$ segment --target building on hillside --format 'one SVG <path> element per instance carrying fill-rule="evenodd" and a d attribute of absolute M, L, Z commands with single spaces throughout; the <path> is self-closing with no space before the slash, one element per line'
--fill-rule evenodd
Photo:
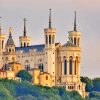
<path fill-rule="evenodd" d="M 32 83 L 36 85 L 47 86 L 52 87 L 52 75 L 51 77 L 50 73 L 44 72 L 39 69 L 39 68 L 35 68 L 31 71 L 34 73 L 31 73 L 31 74 L 33 78 L 32 79 Z M 29 70 L 29 72 L 30 72 L 30 71 Z"/>
<path fill-rule="evenodd" d="M 50 8 L 49 21 L 49 27 L 45 28 L 44 29 L 44 44 L 32 45 L 30 45 L 31 38 L 28 35 L 27 37 L 26 23 L 26 19 L 24 19 L 24 31 L 23 36 L 20 36 L 19 38 L 20 46 L 18 47 L 15 46 L 14 41 L 12 37 L 12 32 L 10 27 L 9 34 L 9 35 L 5 48 L 5 50 L 3 49 L 2 57 L 1 57 L 3 61 L 3 65 L 8 64 L 12 62 L 16 62 L 21 63 L 24 69 L 28 71 L 32 68 L 35 68 L 39 70 L 35 70 L 36 72 L 37 73 L 33 75 L 34 83 L 35 84 L 42 84 L 46 85 L 47 83 L 47 81 L 43 81 L 43 80 L 47 74 L 49 80 L 53 87 L 54 86 L 62 86 L 66 87 L 66 90 L 71 91 L 75 90 L 79 92 L 82 96 L 83 97 L 85 97 L 85 84 L 80 81 L 80 72 L 81 54 L 81 49 L 80 45 L 81 37 L 81 33 L 78 31 L 76 23 L 76 11 L 75 13 L 74 24 L 74 28 L 73 30 L 69 32 L 69 41 L 68 41 L 64 44 L 54 42 L 56 41 L 56 28 L 54 28 L 52 27 L 51 18 L 51 10 Z M 47 72 L 45 73 L 39 74 L 42 72 Z M 39 81 L 38 76 L 40 76 L 40 80 Z M 0 41 L 2 41 L 2 38 L 0 38 L 1 39 Z M 47 85 L 50 86 L 51 86 L 51 85 Z M 49 78 L 50 76 L 50 80 Z"/>

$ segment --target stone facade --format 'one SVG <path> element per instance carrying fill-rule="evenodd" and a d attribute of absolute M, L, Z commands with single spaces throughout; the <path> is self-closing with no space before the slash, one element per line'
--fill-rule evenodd
<path fill-rule="evenodd" d="M 6 44 L 6 47 L 4 52 L 2 53 L 3 57 L 1 59 L 3 58 L 3 65 L 8 64 L 12 62 L 16 62 L 20 63 L 23 67 L 22 69 L 29 71 L 32 69 L 34 69 L 34 70 L 30 72 L 32 74 L 33 78 L 33 84 L 41 85 L 46 86 L 62 86 L 66 87 L 66 90 L 71 91 L 75 90 L 79 92 L 82 96 L 83 97 L 85 97 L 85 84 L 80 81 L 80 72 L 81 54 L 81 49 L 80 44 L 81 38 L 81 34 L 78 30 L 77 32 L 76 21 L 76 12 L 75 15 L 74 26 L 74 30 L 69 32 L 69 41 L 66 42 L 68 43 L 63 44 L 59 43 L 55 43 L 56 37 L 56 29 L 51 27 L 51 11 L 50 9 L 49 22 L 49 27 L 44 29 L 44 38 L 45 44 L 34 45 L 30 45 L 30 37 L 27 36 L 26 31 L 26 21 L 24 18 L 24 35 L 19 37 L 20 45 L 20 47 L 16 47 L 13 40 L 12 35 L 10 30 L 9 35 L 8 41 L 9 40 Z M 1 37 L 0 40 L 1 38 L 0 42 L 2 39 Z M 49 80 L 46 80 L 47 79 Z"/>

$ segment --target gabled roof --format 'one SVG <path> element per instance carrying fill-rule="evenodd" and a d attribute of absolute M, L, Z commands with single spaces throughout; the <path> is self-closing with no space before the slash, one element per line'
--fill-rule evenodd
<path fill-rule="evenodd" d="M 42 50 L 46 47 L 45 46 L 44 44 L 39 44 L 41 45 L 35 45 L 24 47 L 16 47 L 16 51 L 21 51 L 22 50 L 24 52 L 29 52 L 29 50 L 34 49 L 36 49 L 38 51 L 44 51 Z"/>

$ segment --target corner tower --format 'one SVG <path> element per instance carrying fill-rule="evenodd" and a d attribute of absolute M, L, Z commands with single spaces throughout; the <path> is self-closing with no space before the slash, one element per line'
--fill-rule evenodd
<path fill-rule="evenodd" d="M 7 50 L 3 53 L 4 57 L 3 61 L 4 59 L 4 65 L 10 63 L 11 62 L 15 62 L 16 60 L 16 56 L 15 45 L 14 41 L 12 37 L 12 28 L 10 26 L 9 31 L 9 36 L 5 46 L 5 50 Z"/>
<path fill-rule="evenodd" d="M 46 69 L 45 70 L 52 75 L 52 84 L 54 87 L 55 83 L 55 43 L 56 29 L 51 27 L 53 26 L 50 24 L 52 24 L 51 21 L 51 9 L 49 9 L 49 27 L 44 29 L 45 43 L 45 67 Z"/>
<path fill-rule="evenodd" d="M 24 27 L 23 36 L 20 36 L 19 39 L 21 48 L 22 47 L 26 47 L 30 45 L 30 41 L 31 39 L 28 35 L 27 37 L 26 25 L 26 21 L 27 21 L 25 17 L 24 20 Z"/>
<path fill-rule="evenodd" d="M 81 33 L 78 31 L 77 31 L 76 18 L 76 11 L 75 11 L 74 24 L 74 30 L 69 32 L 69 36 L 70 42 L 76 46 L 80 47 L 80 41 Z"/>
<path fill-rule="evenodd" d="M 4 50 L 4 42 L 6 35 L 4 34 L 2 34 L 1 21 L 0 24 L 0 52 L 1 54 Z M 1 16 L 0 19 L 2 18 Z"/>

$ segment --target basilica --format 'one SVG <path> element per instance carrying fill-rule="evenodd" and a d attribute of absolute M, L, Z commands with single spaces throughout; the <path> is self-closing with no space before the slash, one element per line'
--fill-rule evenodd
<path fill-rule="evenodd" d="M 14 40 L 12 34 L 12 29 L 10 26 L 9 31 L 9 36 L 5 45 L 4 41 L 5 43 L 6 34 L 3 34 L 1 30 L 2 30 L 0 25 L 0 66 L 1 70 L 4 66 L 7 66 L 12 63 L 22 64 L 22 69 L 29 71 L 33 76 L 33 84 L 41 85 L 46 86 L 50 86 L 50 87 L 54 86 L 58 86 L 65 87 L 67 91 L 78 91 L 81 96 L 84 97 L 86 96 L 85 88 L 85 84 L 80 81 L 80 72 L 81 54 L 81 49 L 80 45 L 81 37 L 81 33 L 78 31 L 76 23 L 76 13 L 75 11 L 74 23 L 74 27 L 72 31 L 69 31 L 69 41 L 66 41 L 68 42 L 64 44 L 58 43 L 55 42 L 56 36 L 56 28 L 54 28 L 52 27 L 51 18 L 51 8 L 49 11 L 49 26 L 46 28 L 44 28 L 44 39 L 45 43 L 44 44 L 30 45 L 31 37 L 27 36 L 26 24 L 26 20 L 24 17 L 24 28 L 23 35 L 19 37 L 20 46 L 18 47 L 15 46 Z"/>

